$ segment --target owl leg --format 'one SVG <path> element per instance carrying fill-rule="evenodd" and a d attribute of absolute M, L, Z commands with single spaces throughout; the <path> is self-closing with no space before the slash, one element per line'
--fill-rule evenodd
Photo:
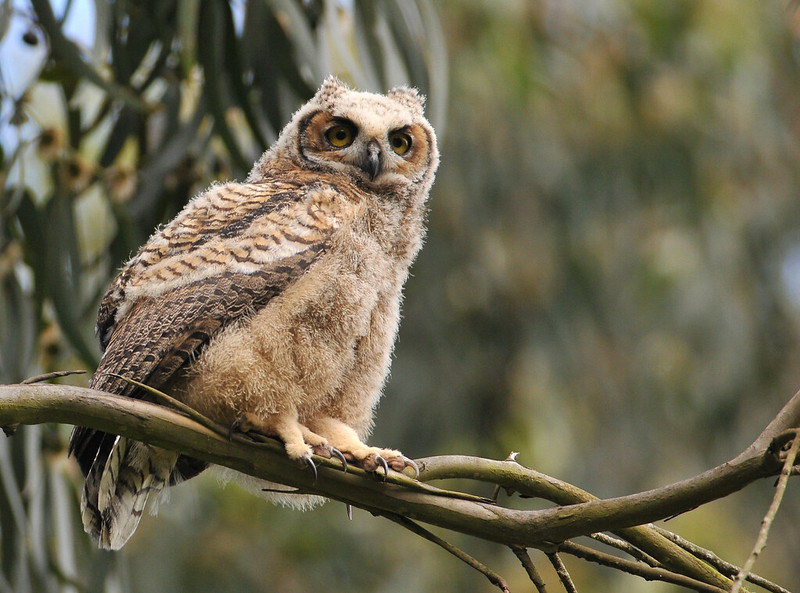
<path fill-rule="evenodd" d="M 404 456 L 400 451 L 369 446 L 361 441 L 355 430 L 346 424 L 331 417 L 317 417 L 308 423 L 315 432 L 325 437 L 329 446 L 341 452 L 345 458 L 355 461 L 359 466 L 368 471 L 375 471 L 379 467 L 383 467 L 385 472 L 390 467 L 397 471 L 402 471 L 407 467 L 412 467 L 418 475 L 418 468 L 412 460 Z"/>
<path fill-rule="evenodd" d="M 328 447 L 328 441 L 322 436 L 312 431 L 307 427 L 300 423 L 296 413 L 285 412 L 287 413 L 271 414 L 265 418 L 252 413 L 245 414 L 243 418 L 237 422 L 236 429 L 244 432 L 253 431 L 263 434 L 276 437 L 283 441 L 285 449 L 289 457 L 295 460 L 309 460 L 312 453 L 318 453 Z"/>

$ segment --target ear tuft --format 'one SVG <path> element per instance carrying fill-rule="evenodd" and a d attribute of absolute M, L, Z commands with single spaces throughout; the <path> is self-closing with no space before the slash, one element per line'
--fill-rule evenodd
<path fill-rule="evenodd" d="M 395 88 L 389 91 L 388 96 L 404 105 L 414 112 L 421 116 L 423 115 L 425 102 L 425 96 L 420 93 L 417 89 L 403 86 Z"/>
<path fill-rule="evenodd" d="M 334 75 L 328 75 L 325 79 L 314 97 L 316 101 L 324 105 L 330 105 L 332 101 L 348 89 L 349 88 Z"/>

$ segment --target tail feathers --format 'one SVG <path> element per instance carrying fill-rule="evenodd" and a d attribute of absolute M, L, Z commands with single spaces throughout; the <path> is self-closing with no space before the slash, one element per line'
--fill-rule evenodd
<path fill-rule="evenodd" d="M 177 454 L 118 436 L 105 463 L 100 459 L 96 460 L 87 476 L 82 495 L 81 504 L 82 517 L 85 530 L 101 548 L 116 550 L 121 548 L 136 530 L 150 494 L 157 495 L 165 486 L 178 458 Z"/>

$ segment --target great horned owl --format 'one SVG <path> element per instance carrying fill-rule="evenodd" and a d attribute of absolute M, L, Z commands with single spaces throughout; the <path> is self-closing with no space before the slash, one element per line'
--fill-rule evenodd
<path fill-rule="evenodd" d="M 154 234 L 114 280 L 101 302 L 96 328 L 104 354 L 91 383 L 92 388 L 136 398 L 146 398 L 146 393 L 118 377 L 127 377 L 169 393 L 218 423 L 279 437 L 291 459 L 309 459 L 312 452 L 335 450 L 371 469 L 382 458 L 397 468 L 408 462 L 398 451 L 364 445 L 388 370 L 399 319 L 402 286 L 423 239 L 426 202 L 439 161 L 434 131 L 423 115 L 424 98 L 411 88 L 397 88 L 384 95 L 353 91 L 331 76 L 308 103 L 298 110 L 272 147 L 257 161 L 245 182 L 215 185 L 193 199 L 168 225 Z M 73 433 L 69 445 L 87 479 L 81 496 L 84 527 L 101 548 L 120 549 L 134 532 L 148 497 L 205 469 L 206 463 L 114 435 L 78 426 Z"/>

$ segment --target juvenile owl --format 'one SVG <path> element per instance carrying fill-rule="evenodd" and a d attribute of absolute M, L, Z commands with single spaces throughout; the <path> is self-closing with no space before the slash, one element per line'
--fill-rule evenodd
<path fill-rule="evenodd" d="M 340 454 L 370 470 L 385 462 L 398 469 L 410 462 L 397 451 L 364 444 L 388 369 L 399 320 L 402 287 L 424 237 L 425 204 L 439 162 L 434 131 L 423 115 L 424 99 L 413 89 L 397 88 L 384 95 L 353 91 L 331 76 L 284 128 L 275 144 L 257 161 L 245 182 L 215 185 L 192 200 L 167 226 L 155 233 L 115 278 L 101 302 L 96 328 L 104 354 L 90 385 L 95 389 L 142 399 L 148 394 L 114 375 L 127 377 L 169 393 L 218 423 L 279 438 L 292 459 L 309 461 L 312 453 Z M 120 549 L 134 532 L 148 497 L 205 469 L 206 463 L 125 438 L 78 426 L 73 432 L 69 445 L 86 477 L 81 504 L 84 527 L 101 548 Z"/>

